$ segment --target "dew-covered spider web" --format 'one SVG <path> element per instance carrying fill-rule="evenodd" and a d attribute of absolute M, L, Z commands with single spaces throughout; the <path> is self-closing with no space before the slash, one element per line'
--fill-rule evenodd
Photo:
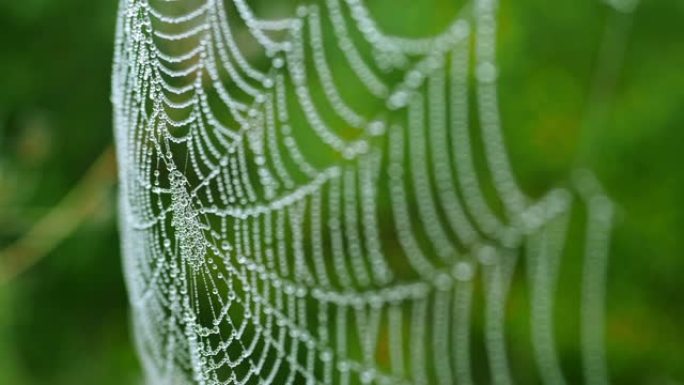
<path fill-rule="evenodd" d="M 532 200 L 518 187 L 506 153 L 497 101 L 496 0 L 476 0 L 463 6 L 443 30 L 431 37 L 388 34 L 364 0 L 323 0 L 303 2 L 262 2 L 260 11 L 246 0 L 120 0 L 113 85 L 120 180 L 120 205 L 123 254 L 137 347 L 148 384 L 431 384 L 514 383 L 516 376 L 509 349 L 521 342 L 507 338 L 507 310 L 512 278 L 521 273 L 529 294 L 529 356 L 542 384 L 570 383 L 554 339 L 554 303 L 573 207 L 582 206 L 584 229 L 577 307 L 582 373 L 587 384 L 607 383 L 603 346 L 603 293 L 612 206 L 589 172 L 578 172 L 571 187 L 554 189 Z"/>

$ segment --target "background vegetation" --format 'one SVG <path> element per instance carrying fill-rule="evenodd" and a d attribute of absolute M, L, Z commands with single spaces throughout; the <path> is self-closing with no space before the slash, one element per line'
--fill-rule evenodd
<path fill-rule="evenodd" d="M 513 165 L 525 189 L 533 196 L 564 179 L 575 166 L 587 166 L 594 170 L 619 208 L 610 261 L 607 325 L 608 354 L 615 384 L 683 384 L 684 376 L 684 308 L 682 302 L 684 267 L 684 74 L 684 3 L 670 0 L 645 0 L 631 17 L 618 17 L 599 1 L 501 0 L 499 51 L 502 116 Z M 0 384 L 136 384 L 139 370 L 129 336 L 125 287 L 121 274 L 115 210 L 114 173 L 108 155 L 100 156 L 111 143 L 110 73 L 116 1 L 49 0 L 27 0 L 0 2 L 0 290 Z M 560 349 L 578 349 L 575 335 L 559 335 Z M 397 9 L 409 9 L 411 0 L 379 1 Z M 26 261 L 28 269 L 18 276 L 11 275 L 21 264 Z M 49 212 L 52 218 L 37 229 L 33 226 Z M 78 186 L 66 200 L 61 199 Z"/>

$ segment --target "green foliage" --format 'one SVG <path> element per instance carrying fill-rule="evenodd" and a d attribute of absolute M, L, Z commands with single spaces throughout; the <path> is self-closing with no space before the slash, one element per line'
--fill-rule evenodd
<path fill-rule="evenodd" d="M 501 1 L 499 51 L 502 120 L 515 171 L 529 194 L 535 196 L 562 180 L 577 165 L 593 168 L 620 209 L 610 259 L 607 319 L 607 346 L 612 378 L 616 384 L 666 384 L 684 381 L 684 309 L 681 305 L 684 241 L 680 233 L 684 226 L 684 176 L 681 170 L 684 116 L 684 34 L 680 31 L 684 13 L 683 3 L 663 0 L 646 1 L 638 7 L 628 28 L 622 69 L 614 80 L 595 76 L 601 62 L 599 52 L 608 26 L 631 21 L 618 20 L 607 6 L 593 0 L 552 2 L 541 0 Z M 19 237 L 68 191 L 112 138 L 109 93 L 115 2 L 30 0 L 0 3 L 0 71 L 3 81 L 0 91 L 0 249 Z M 0 384 L 128 384 L 137 381 L 138 368 L 128 334 L 126 294 L 121 275 L 113 193 L 107 206 L 29 272 L 0 288 Z M 446 22 L 440 15 L 453 15 L 454 1 L 437 1 L 434 14 L 416 15 L 415 34 L 429 33 Z M 375 12 L 411 12 L 411 0 L 373 2 Z M 561 326 L 558 331 L 559 348 L 569 355 L 578 349 L 577 336 Z M 512 320 L 512 337 L 528 332 L 526 320 Z M 560 307 L 558 314 L 575 323 L 571 311 Z M 514 298 L 511 306 L 527 306 Z M 395 27 L 388 16 L 387 30 Z M 512 356 L 518 352 L 512 340 Z M 434 17 L 433 24 L 422 21 Z"/>

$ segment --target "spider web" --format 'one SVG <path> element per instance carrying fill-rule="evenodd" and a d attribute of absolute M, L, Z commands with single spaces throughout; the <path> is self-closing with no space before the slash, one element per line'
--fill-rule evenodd
<path fill-rule="evenodd" d="M 482 339 L 491 384 L 513 383 L 506 343 L 506 307 L 512 278 L 523 257 L 529 286 L 532 354 L 542 383 L 567 384 L 554 341 L 554 294 L 573 205 L 579 196 L 587 211 L 580 308 L 583 370 L 586 383 L 607 383 L 602 342 L 603 293 L 612 206 L 589 172 L 577 172 L 573 189 L 558 188 L 533 201 L 516 184 L 505 149 L 498 109 L 495 65 L 496 1 L 476 0 L 464 9 L 443 32 L 426 39 L 386 35 L 361 0 L 322 0 L 294 8 L 289 17 L 261 19 L 245 0 L 169 1 L 121 0 L 113 78 L 113 95 L 120 176 L 120 212 L 124 263 L 138 351 L 149 384 L 472 384 L 481 375 L 474 373 L 472 309 L 480 286 L 483 315 Z M 487 173 L 476 166 L 477 151 L 486 159 Z M 495 201 L 484 192 L 484 179 L 494 188 Z"/>

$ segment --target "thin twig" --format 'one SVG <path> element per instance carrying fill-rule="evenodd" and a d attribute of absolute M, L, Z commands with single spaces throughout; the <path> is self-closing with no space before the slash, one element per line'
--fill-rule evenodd
<path fill-rule="evenodd" d="M 113 147 L 109 145 L 91 166 L 82 178 L 64 197 L 59 203 L 40 219 L 22 236 L 13 243 L 0 251 L 0 285 L 8 282 L 35 264 L 47 255 L 61 242 L 72 234 L 84 221 L 95 213 L 104 203 L 108 192 L 115 183 L 116 175 L 115 157 Z"/>

